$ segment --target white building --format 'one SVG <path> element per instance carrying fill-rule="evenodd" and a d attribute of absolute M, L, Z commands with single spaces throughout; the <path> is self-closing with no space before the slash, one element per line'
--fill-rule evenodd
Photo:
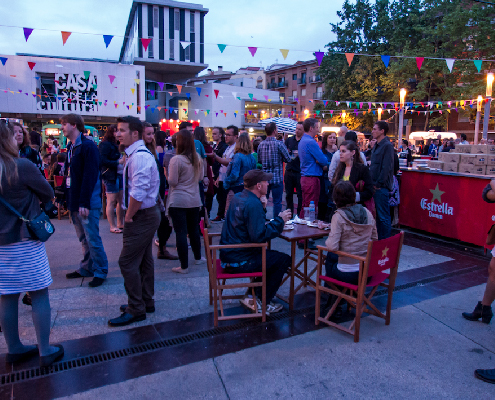
<path fill-rule="evenodd" d="M 23 119 L 28 122 L 44 122 L 57 119 L 63 114 L 76 113 L 84 117 L 86 122 L 114 122 L 116 116 L 129 115 L 144 119 L 145 92 L 144 87 L 144 67 L 137 65 L 124 65 L 116 63 L 74 59 L 17 55 L 19 56 L 6 56 L 7 60 L 4 65 L 0 65 L 0 117 Z"/>

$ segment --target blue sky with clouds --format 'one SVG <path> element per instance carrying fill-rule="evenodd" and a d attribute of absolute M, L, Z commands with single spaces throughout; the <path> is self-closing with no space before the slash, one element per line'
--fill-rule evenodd
<path fill-rule="evenodd" d="M 268 66 L 276 62 L 287 63 L 311 59 L 314 51 L 324 51 L 324 46 L 334 38 L 329 23 L 337 21 L 336 11 L 340 10 L 344 0 L 314 0 L 307 3 L 296 0 L 252 0 L 248 1 L 234 0 L 228 2 L 219 0 L 196 1 L 210 10 L 205 20 L 205 62 L 214 70 L 220 65 L 226 70 L 234 71 L 245 66 Z M 21 53 L 116 60 L 119 56 L 132 0 L 2 0 L 0 6 L 0 55 L 10 55 Z M 22 29 L 7 26 L 35 28 L 27 44 Z M 102 34 L 116 35 L 107 50 L 103 41 Z M 63 47 L 61 30 L 74 32 Z M 249 46 L 260 47 L 253 58 L 247 48 L 233 46 Z M 280 48 L 290 50 L 287 60 L 283 60 Z M 229 45 L 222 55 L 217 47 L 218 43 Z"/>

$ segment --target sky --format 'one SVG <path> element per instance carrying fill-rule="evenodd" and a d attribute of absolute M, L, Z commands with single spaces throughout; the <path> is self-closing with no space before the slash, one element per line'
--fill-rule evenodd
<path fill-rule="evenodd" d="M 325 51 L 325 45 L 334 39 L 329 23 L 339 21 L 336 12 L 342 8 L 343 0 L 314 0 L 307 3 L 296 0 L 232 0 L 228 2 L 223 0 L 188 1 L 204 5 L 209 11 L 205 18 L 205 63 L 215 71 L 221 65 L 225 71 L 234 71 L 245 66 L 266 67 L 275 63 L 292 64 L 299 60 L 305 61 L 313 58 L 313 51 Z M 133 0 L 1 0 L 0 5 L 0 56 L 26 54 L 118 60 L 131 6 Z M 102 34 L 116 35 L 106 50 Z M 73 32 L 63 47 L 60 30 Z M 26 43 L 22 27 L 34 28 L 33 32 Z M 253 58 L 247 48 L 233 46 L 245 46 L 260 47 Z M 227 44 L 225 51 L 221 54 L 216 44 Z M 285 61 L 279 49 L 290 49 Z"/>

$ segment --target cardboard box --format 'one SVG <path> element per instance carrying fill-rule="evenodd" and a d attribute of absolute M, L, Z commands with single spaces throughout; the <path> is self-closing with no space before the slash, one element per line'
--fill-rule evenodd
<path fill-rule="evenodd" d="M 486 175 L 494 175 L 495 177 L 495 165 L 488 165 L 486 168 Z"/>
<path fill-rule="evenodd" d="M 478 166 L 470 164 L 459 164 L 459 173 L 471 174 L 480 175 L 485 175 L 486 173 L 486 166 Z"/>
<path fill-rule="evenodd" d="M 473 173 L 480 175 L 486 175 L 486 166 L 484 165 L 475 165 L 475 172 Z"/>
<path fill-rule="evenodd" d="M 476 155 L 472 154 L 462 154 L 460 157 L 460 164 L 468 164 L 475 165 Z"/>
<path fill-rule="evenodd" d="M 450 163 L 444 162 L 443 165 L 443 171 L 446 172 L 458 172 L 459 163 Z"/>
<path fill-rule="evenodd" d="M 479 155 L 475 155 L 475 158 L 474 165 L 480 166 L 478 165 L 487 165 L 488 159 L 488 154 L 477 154 Z"/>
<path fill-rule="evenodd" d="M 495 167 L 495 154 L 488 154 L 487 157 L 487 165 L 494 165 Z"/>
<path fill-rule="evenodd" d="M 487 150 L 488 154 L 495 154 L 495 145 L 487 145 Z"/>
<path fill-rule="evenodd" d="M 458 153 L 469 154 L 471 153 L 471 149 L 472 145 L 466 145 L 456 144 L 455 147 L 455 151 Z"/>
<path fill-rule="evenodd" d="M 443 152 L 439 153 L 439 160 L 444 162 L 445 163 L 460 163 L 460 161 L 461 153 L 454 153 L 446 152 Z"/>
<path fill-rule="evenodd" d="M 442 170 L 443 166 L 444 163 L 441 161 L 432 160 L 428 160 L 428 167 L 431 169 L 437 169 Z"/>
<path fill-rule="evenodd" d="M 471 148 L 471 154 L 488 154 L 488 146 L 486 145 L 481 145 L 477 144 L 479 145 L 472 145 Z"/>

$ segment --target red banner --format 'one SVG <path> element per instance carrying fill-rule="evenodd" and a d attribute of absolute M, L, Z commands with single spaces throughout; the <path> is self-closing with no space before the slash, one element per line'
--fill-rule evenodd
<path fill-rule="evenodd" d="M 400 197 L 400 224 L 417 229 L 481 246 L 485 245 L 488 230 L 495 222 L 495 205 L 483 201 L 482 196 L 483 189 L 490 181 L 486 179 L 464 176 L 453 176 L 431 173 L 411 171 L 402 171 Z"/>

